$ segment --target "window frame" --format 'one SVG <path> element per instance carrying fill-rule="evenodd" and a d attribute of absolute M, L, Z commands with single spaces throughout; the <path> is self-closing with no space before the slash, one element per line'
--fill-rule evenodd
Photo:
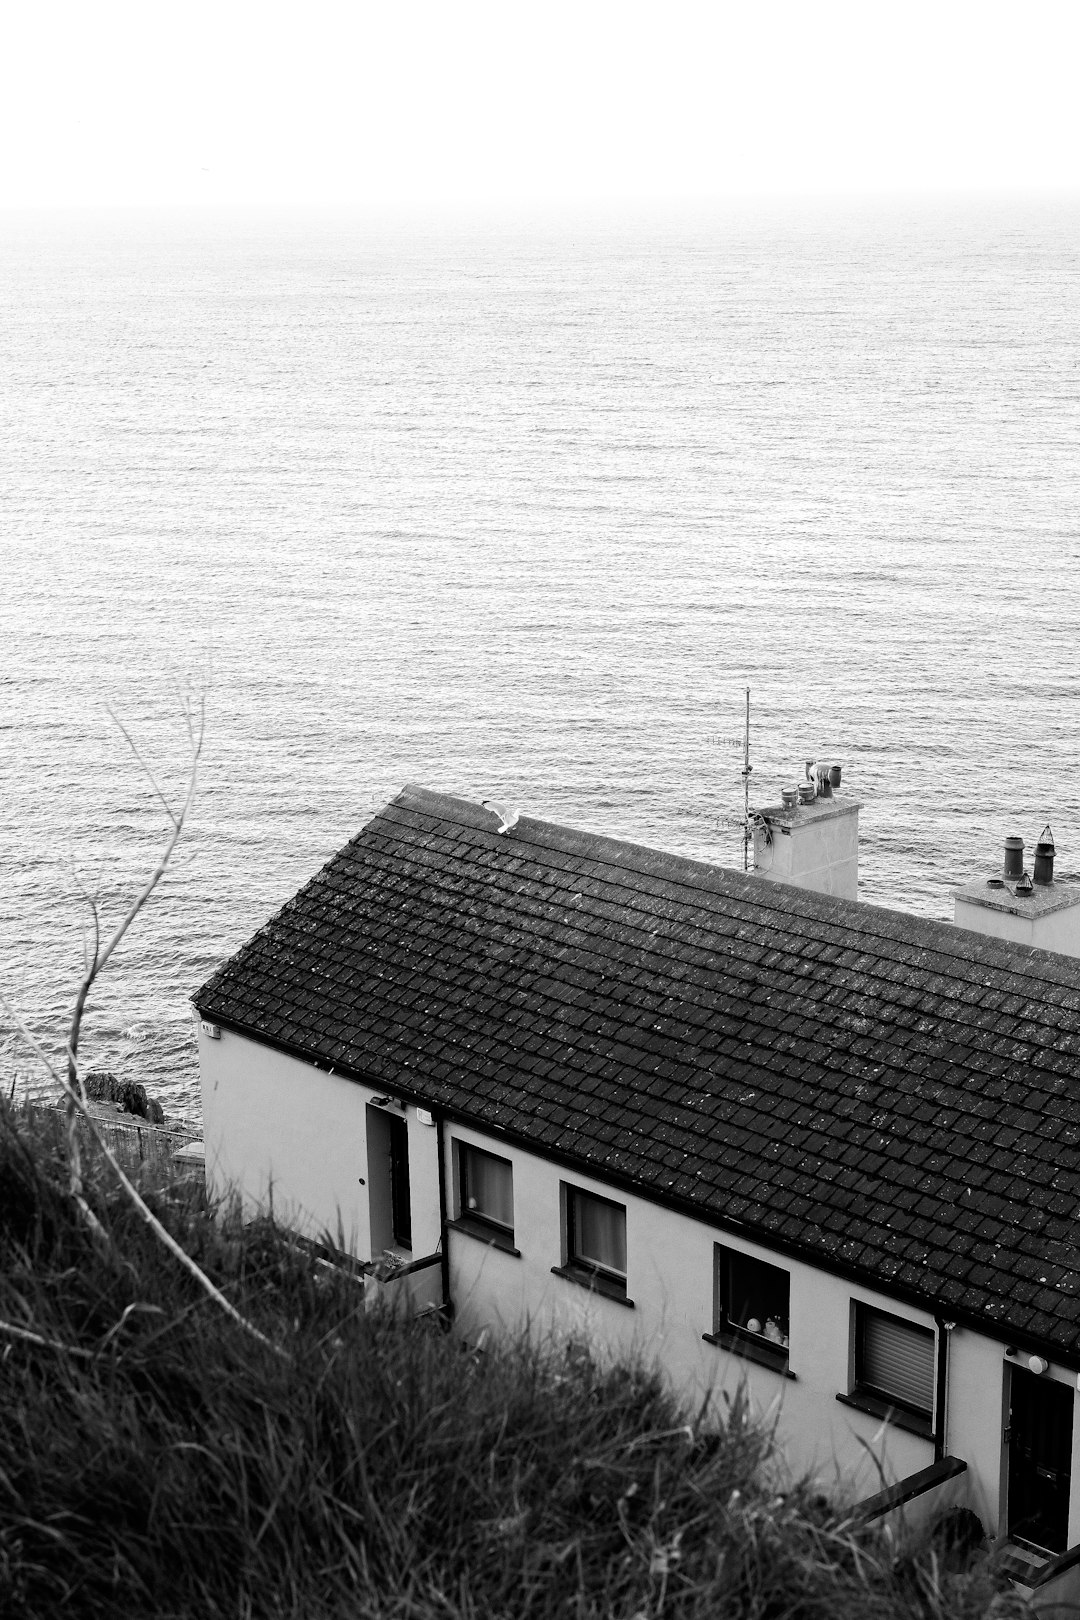
<path fill-rule="evenodd" d="M 478 1155 L 507 1168 L 510 1176 L 510 1196 L 512 1208 L 514 1196 L 513 1178 L 514 1166 L 512 1160 L 471 1142 L 454 1138 L 454 1149 L 457 1217 L 452 1224 L 458 1228 L 516 1255 L 520 1252 L 514 1245 L 515 1228 L 513 1223 L 508 1225 L 482 1210 L 468 1207 L 470 1175 L 468 1163 L 470 1156 Z"/>
<path fill-rule="evenodd" d="M 562 1214 L 563 1260 L 561 1266 L 551 1268 L 554 1273 L 627 1305 L 634 1305 L 627 1292 L 628 1272 L 586 1257 L 581 1253 L 579 1231 L 581 1223 L 578 1200 L 583 1199 L 619 1212 L 622 1218 L 622 1247 L 626 1260 L 626 1204 L 574 1184 L 563 1182 L 561 1186 Z"/>
<path fill-rule="evenodd" d="M 721 1243 L 713 1243 L 713 1331 L 702 1336 L 709 1341 L 792 1378 L 789 1368 L 790 1346 L 790 1271 L 774 1262 Z M 769 1337 L 764 1331 L 756 1332 L 734 1319 L 732 1312 L 731 1261 L 750 1267 L 761 1267 L 786 1281 L 786 1342 L 779 1342 Z"/>
<path fill-rule="evenodd" d="M 941 1353 L 938 1331 L 934 1328 L 861 1300 L 852 1300 L 852 1337 L 850 1394 L 840 1398 L 844 1403 L 886 1419 L 897 1426 L 927 1438 L 934 1438 L 936 1410 L 939 1358 Z M 877 1318 L 890 1323 L 931 1344 L 931 1356 L 927 1405 L 918 1405 L 877 1383 L 871 1382 L 866 1373 L 865 1331 L 867 1323 Z"/>

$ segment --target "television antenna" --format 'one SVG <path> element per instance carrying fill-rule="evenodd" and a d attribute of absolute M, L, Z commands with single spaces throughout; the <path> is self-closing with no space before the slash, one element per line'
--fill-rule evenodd
<path fill-rule="evenodd" d="M 750 762 L 750 686 L 745 689 L 745 720 L 743 746 L 743 768 L 741 774 L 744 787 L 744 813 L 743 838 L 744 872 L 749 871 L 749 851 L 752 834 L 750 814 L 749 791 L 750 778 L 753 768 Z"/>
<path fill-rule="evenodd" d="M 715 739 L 724 746 L 741 749 L 743 757 L 742 768 L 740 772 L 744 790 L 744 804 L 742 820 L 743 842 L 743 871 L 750 871 L 750 850 L 756 829 L 762 830 L 767 842 L 771 841 L 770 833 L 759 813 L 751 809 L 749 791 L 753 767 L 750 761 L 750 687 L 745 687 L 744 725 L 742 736 L 726 736 Z M 724 825 L 729 828 L 736 822 L 737 816 L 724 817 Z"/>

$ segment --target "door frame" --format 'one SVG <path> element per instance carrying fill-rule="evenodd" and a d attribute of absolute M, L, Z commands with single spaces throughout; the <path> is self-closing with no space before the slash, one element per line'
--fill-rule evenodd
<path fill-rule="evenodd" d="M 1003 1452 L 1005 1468 L 1005 1526 L 1008 1537 L 1043 1552 L 1056 1555 L 1067 1550 L 1072 1499 L 1072 1466 L 1076 1407 L 1074 1382 L 1066 1383 L 1011 1362 L 1005 1398 L 1006 1425 L 1003 1437 Z M 1035 1452 L 1035 1440 L 1025 1449 L 1021 1427 L 1025 1414 L 1017 1397 L 1021 1390 L 1030 1413 L 1041 1401 L 1044 1409 L 1043 1420 L 1052 1431 L 1056 1421 L 1059 1432 L 1067 1427 L 1067 1446 L 1061 1447 L 1068 1468 L 1053 1467 L 1054 1458 L 1044 1453 L 1040 1462 Z M 1050 1493 L 1057 1492 L 1059 1500 L 1054 1509 L 1055 1517 L 1061 1516 L 1060 1545 L 1050 1546 L 1025 1533 L 1023 1527 L 1041 1512 L 1037 1499 L 1031 1494 L 1034 1482 L 1025 1481 L 1024 1473 L 1040 1473 Z M 1025 1486 L 1029 1494 L 1026 1500 L 1017 1499 Z M 1052 1414 L 1049 1409 L 1055 1402 L 1061 1415 Z M 1065 1423 L 1065 1408 L 1069 1411 L 1069 1422 Z"/>
<path fill-rule="evenodd" d="M 373 1259 L 386 1252 L 411 1254 L 411 1195 L 409 1161 L 408 1120 L 402 1112 L 369 1101 L 366 1108 L 366 1136 L 369 1225 L 369 1258 Z"/>

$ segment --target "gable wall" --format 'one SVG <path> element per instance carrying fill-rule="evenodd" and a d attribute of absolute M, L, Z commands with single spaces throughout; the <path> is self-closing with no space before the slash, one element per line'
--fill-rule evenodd
<path fill-rule="evenodd" d="M 247 1214 L 267 1205 L 272 1191 L 274 1210 L 284 1221 L 314 1237 L 325 1231 L 361 1258 L 371 1258 L 369 1163 L 366 1123 L 367 1106 L 380 1093 L 223 1029 L 218 1041 L 198 1032 L 208 1187 L 217 1195 L 239 1192 Z M 412 1252 L 415 1259 L 433 1253 L 439 1245 L 440 1225 L 437 1131 L 418 1122 L 414 1108 L 405 1111 L 409 1135 L 412 1207 Z"/>

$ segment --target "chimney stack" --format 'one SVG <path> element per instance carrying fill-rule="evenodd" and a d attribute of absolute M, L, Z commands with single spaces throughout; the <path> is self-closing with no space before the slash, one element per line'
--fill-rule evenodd
<path fill-rule="evenodd" d="M 1050 826 L 1046 825 L 1035 847 L 1034 869 L 1030 875 L 1024 870 L 1024 843 L 1020 837 L 1006 837 L 1003 873 L 955 892 L 954 899 L 954 924 L 983 934 L 1080 958 L 1080 885 L 1054 883 L 1055 844 Z"/>
<path fill-rule="evenodd" d="M 858 899 L 858 802 L 837 797 L 842 771 L 839 764 L 805 761 L 805 780 L 782 790 L 782 804 L 756 812 L 754 823 L 754 872 L 761 877 L 829 895 L 850 899 Z"/>

